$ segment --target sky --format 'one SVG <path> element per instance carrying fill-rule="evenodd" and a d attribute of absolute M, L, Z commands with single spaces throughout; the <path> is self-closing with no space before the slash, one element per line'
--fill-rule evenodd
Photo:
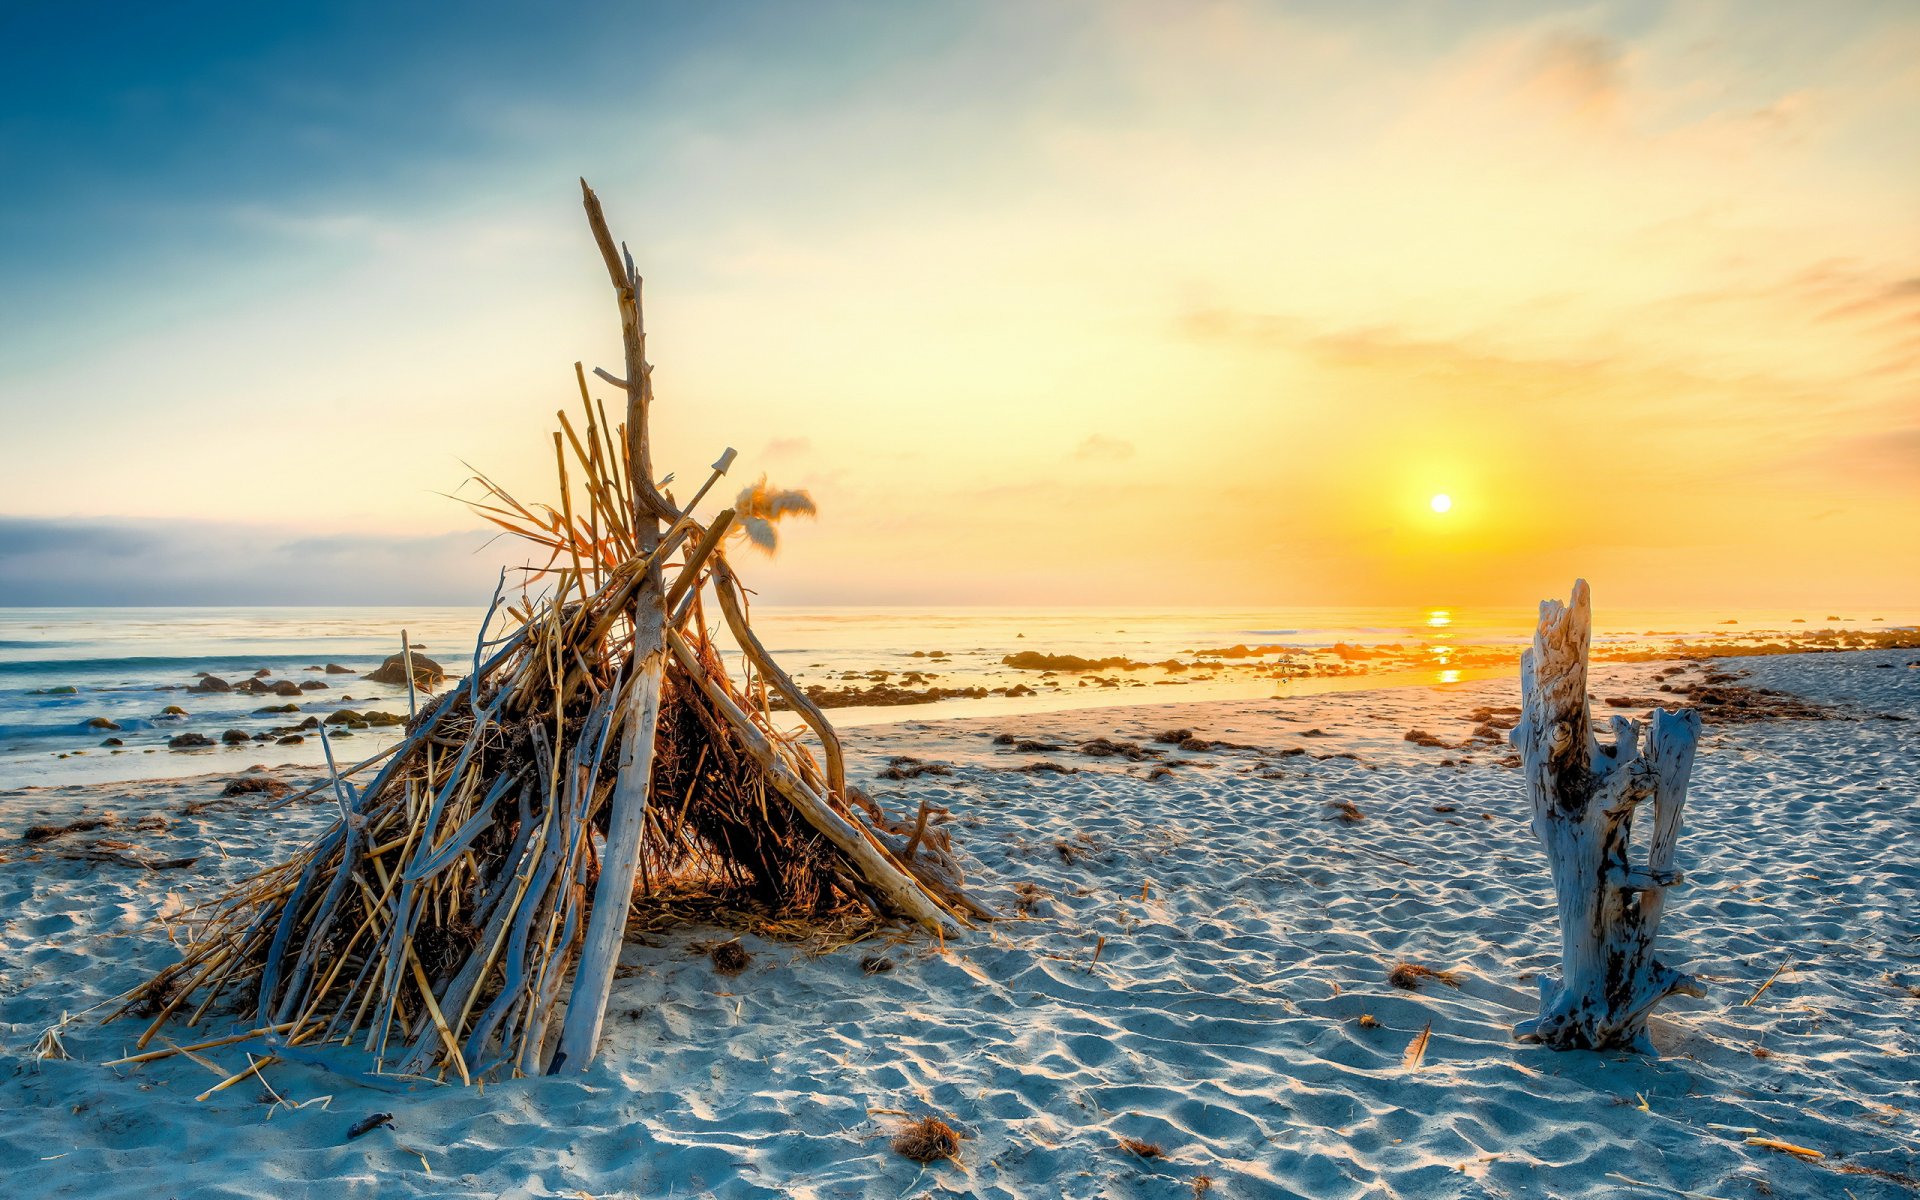
<path fill-rule="evenodd" d="M 1646 607 L 1920 605 L 1920 10 L 1908 3 L 1088 3 L 566 4 L 103 5 L 25 1 L 0 12 L 0 604 L 485 603 L 497 566 L 524 553 L 490 537 L 456 499 L 477 467 L 527 499 L 550 496 L 553 410 L 577 402 L 572 362 L 620 371 L 617 315 L 580 211 L 577 177 L 590 179 L 645 275 L 657 466 L 692 477 L 730 444 L 741 487 L 760 475 L 813 493 L 819 518 L 787 527 L 777 558 L 741 564 L 765 601 L 798 604 L 1523 605 L 1587 576 L 1603 600 Z"/>

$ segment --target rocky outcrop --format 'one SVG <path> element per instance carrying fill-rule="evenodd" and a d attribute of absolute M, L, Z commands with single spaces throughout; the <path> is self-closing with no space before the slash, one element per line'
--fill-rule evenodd
<path fill-rule="evenodd" d="M 431 689 L 446 681 L 445 670 L 435 661 L 415 652 L 411 657 L 413 680 L 415 688 Z M 378 682 L 404 686 L 407 682 L 407 658 L 399 653 L 386 658 L 376 670 L 363 677 Z"/>

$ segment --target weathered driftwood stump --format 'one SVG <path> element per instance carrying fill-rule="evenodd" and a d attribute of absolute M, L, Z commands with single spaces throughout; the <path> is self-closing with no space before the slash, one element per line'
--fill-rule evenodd
<path fill-rule="evenodd" d="M 1685 881 L 1672 862 L 1701 721 L 1696 711 L 1655 709 L 1643 748 L 1639 723 L 1614 716 L 1612 745 L 1602 745 L 1593 735 L 1586 687 L 1591 618 L 1589 591 L 1584 579 L 1575 583 L 1570 605 L 1543 601 L 1532 647 L 1522 658 L 1523 716 L 1509 738 L 1522 756 L 1533 813 L 1532 828 L 1545 847 L 1554 884 L 1562 941 L 1562 973 L 1557 982 L 1542 975 L 1540 1016 L 1516 1026 L 1515 1037 L 1561 1049 L 1627 1048 L 1654 1053 L 1644 1025 L 1653 1007 L 1668 994 L 1705 995 L 1698 981 L 1655 960 L 1653 952 L 1666 890 Z M 1653 823 L 1644 865 L 1629 860 L 1635 809 L 1651 799 Z"/>

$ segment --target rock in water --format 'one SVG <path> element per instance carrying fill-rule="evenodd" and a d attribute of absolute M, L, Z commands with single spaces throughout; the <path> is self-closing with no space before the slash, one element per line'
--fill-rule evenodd
<path fill-rule="evenodd" d="M 443 668 L 436 661 L 419 654 L 413 654 L 411 658 L 414 686 L 421 688 L 432 688 L 445 681 L 446 676 Z M 406 657 L 399 653 L 386 658 L 379 668 L 363 677 L 375 681 L 403 686 L 407 681 Z"/>

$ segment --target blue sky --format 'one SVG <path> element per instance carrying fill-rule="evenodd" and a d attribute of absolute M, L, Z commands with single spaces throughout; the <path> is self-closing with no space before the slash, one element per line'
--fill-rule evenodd
<path fill-rule="evenodd" d="M 572 360 L 615 366 L 609 306 L 579 219 L 575 176 L 590 176 L 648 275 L 665 465 L 696 464 L 737 443 L 744 473 L 813 489 L 823 511 L 763 572 L 769 595 L 801 602 L 1523 602 L 1583 572 L 1633 603 L 1710 603 L 1729 576 L 1749 582 L 1753 603 L 1889 601 L 1920 591 L 1920 571 L 1886 542 L 1920 543 L 1920 179 L 1910 133 L 1920 109 L 1920 19 L 1907 4 L 1221 4 L 7 5 L 0 16 L 0 546 L 0 603 L 127 600 L 77 547 L 137 544 L 150 565 L 192 557 L 208 601 L 467 599 L 504 555 L 453 502 L 469 461 L 539 496 L 552 409 L 568 401 Z M 1693 517 L 1631 523 L 1592 504 L 1558 528 L 1534 518 L 1540 491 L 1563 485 Z M 1459 501 L 1449 526 L 1431 525 L 1424 500 L 1444 488 Z M 376 546 L 357 575 L 315 547 Z M 1169 573 L 1155 547 L 1179 542 L 1200 569 Z M 191 571 L 167 585 L 174 603 L 199 596 Z M 1609 454 L 1609 417 L 1635 452 Z"/>

